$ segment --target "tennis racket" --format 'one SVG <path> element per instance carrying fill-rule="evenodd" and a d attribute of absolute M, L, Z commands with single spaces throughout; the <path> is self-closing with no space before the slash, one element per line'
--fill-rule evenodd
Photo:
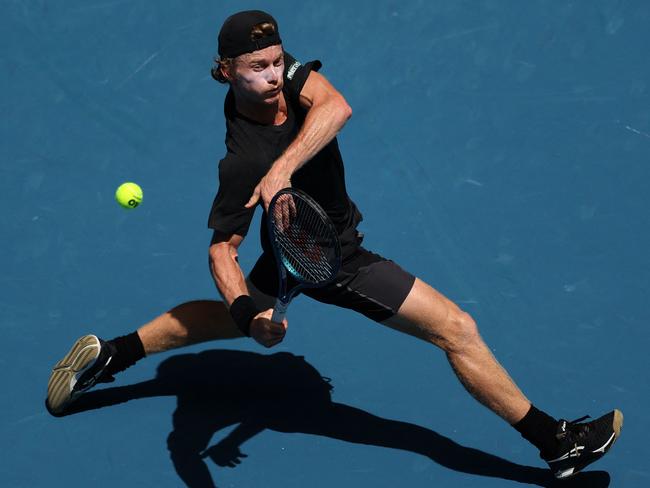
<path fill-rule="evenodd" d="M 334 279 L 341 266 L 341 250 L 337 232 L 333 224 L 325 212 L 312 198 L 302 191 L 290 187 L 279 191 L 269 203 L 267 221 L 270 240 L 277 263 L 279 282 L 278 294 L 271 321 L 281 323 L 285 316 L 287 308 L 292 298 L 302 289 L 324 286 Z M 291 289 L 287 289 L 289 275 L 297 282 Z"/>

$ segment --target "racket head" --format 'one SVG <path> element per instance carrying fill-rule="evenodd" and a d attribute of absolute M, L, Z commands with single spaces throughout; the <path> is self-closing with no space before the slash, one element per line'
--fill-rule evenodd
<path fill-rule="evenodd" d="M 271 243 L 278 264 L 283 266 L 289 275 L 304 287 L 316 287 L 325 285 L 334 279 L 341 266 L 341 250 L 338 234 L 330 218 L 315 200 L 302 191 L 290 187 L 279 191 L 269 203 L 267 221 Z"/>

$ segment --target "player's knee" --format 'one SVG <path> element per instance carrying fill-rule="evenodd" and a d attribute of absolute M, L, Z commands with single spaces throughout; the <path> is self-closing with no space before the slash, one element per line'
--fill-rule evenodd
<path fill-rule="evenodd" d="M 164 332 L 163 334 L 167 342 L 171 344 L 181 344 L 186 341 L 190 334 L 189 326 L 190 326 L 184 316 L 183 311 L 178 309 L 173 309 L 164 315 L 165 323 L 163 328 L 161 328 Z"/>
<path fill-rule="evenodd" d="M 451 312 L 448 320 L 448 324 L 446 328 L 448 335 L 445 342 L 445 349 L 449 352 L 459 352 L 480 340 L 477 324 L 470 314 L 461 310 Z"/>

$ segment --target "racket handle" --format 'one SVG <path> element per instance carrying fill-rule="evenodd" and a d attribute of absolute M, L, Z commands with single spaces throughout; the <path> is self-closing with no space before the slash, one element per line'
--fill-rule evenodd
<path fill-rule="evenodd" d="M 274 308 L 271 320 L 277 323 L 281 323 L 286 315 L 286 311 L 288 307 L 288 303 L 284 303 L 281 299 L 277 299 Z"/>

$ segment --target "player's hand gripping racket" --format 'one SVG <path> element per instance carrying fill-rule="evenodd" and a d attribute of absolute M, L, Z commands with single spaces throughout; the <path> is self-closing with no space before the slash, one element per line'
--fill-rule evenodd
<path fill-rule="evenodd" d="M 271 244 L 275 255 L 278 268 L 279 282 L 278 296 L 271 321 L 279 323 L 284 319 L 289 302 L 301 289 L 324 286 L 334 279 L 341 266 L 341 250 L 336 229 L 324 210 L 310 197 L 302 191 L 291 188 L 285 188 L 277 193 L 269 203 L 267 220 Z M 288 276 L 292 277 L 298 283 L 288 290 Z"/>

